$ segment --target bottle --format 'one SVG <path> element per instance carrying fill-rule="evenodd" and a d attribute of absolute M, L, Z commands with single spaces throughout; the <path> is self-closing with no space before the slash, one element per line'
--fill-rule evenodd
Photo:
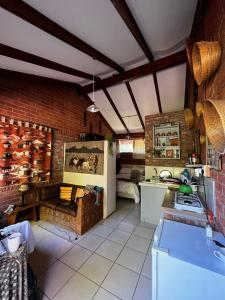
<path fill-rule="evenodd" d="M 212 228 L 210 224 L 207 224 L 206 227 L 206 234 L 207 238 L 212 239 L 213 237 L 213 232 Z"/>
<path fill-rule="evenodd" d="M 196 157 L 195 153 L 192 153 L 192 163 L 195 164 L 196 164 Z"/>

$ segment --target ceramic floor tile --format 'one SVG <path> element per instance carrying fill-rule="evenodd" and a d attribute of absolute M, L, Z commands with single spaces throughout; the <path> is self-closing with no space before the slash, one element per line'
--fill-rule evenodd
<path fill-rule="evenodd" d="M 53 265 L 48 268 L 47 271 L 38 278 L 38 285 L 43 292 L 50 298 L 54 297 L 55 295 L 63 286 L 74 274 L 74 271 L 59 261 L 56 261 Z"/>
<path fill-rule="evenodd" d="M 144 264 L 145 256 L 146 256 L 145 254 L 130 248 L 126 247 L 125 246 L 120 255 L 116 261 L 116 263 L 130 269 L 135 272 L 140 273 L 143 265 Z"/>
<path fill-rule="evenodd" d="M 36 244 L 37 251 L 38 249 L 39 251 L 47 254 L 50 256 L 52 256 L 58 258 L 61 256 L 70 249 L 73 245 L 71 242 L 66 241 L 66 240 L 56 236 L 53 237 L 48 239 L 41 240 L 39 243 Z"/>
<path fill-rule="evenodd" d="M 137 235 L 144 238 L 151 240 L 153 236 L 154 233 L 154 229 L 149 228 L 138 225 L 133 233 L 135 235 Z"/>
<path fill-rule="evenodd" d="M 80 273 L 89 279 L 100 285 L 103 281 L 112 266 L 113 262 L 97 254 L 93 254 L 82 266 L 79 270 L 79 274 Z"/>
<path fill-rule="evenodd" d="M 139 224 L 140 221 L 139 218 L 137 218 L 133 216 L 129 216 L 127 217 L 123 220 L 123 221 L 127 223 L 129 223 L 135 225 Z"/>
<path fill-rule="evenodd" d="M 150 279 L 152 278 L 152 257 L 149 255 L 147 255 L 144 264 L 141 274 L 146 277 Z"/>
<path fill-rule="evenodd" d="M 49 232 L 43 228 L 36 224 L 33 224 L 32 227 L 32 229 L 35 241 L 37 243 L 42 240 L 46 238 L 48 239 L 49 238 L 54 237 L 54 234 L 50 233 L 52 232 Z"/>
<path fill-rule="evenodd" d="M 114 229 L 108 226 L 103 225 L 99 224 L 101 225 L 97 225 L 95 229 L 91 232 L 104 238 L 106 238 Z"/>
<path fill-rule="evenodd" d="M 95 251 L 98 247 L 104 240 L 103 238 L 91 233 L 89 234 L 83 239 L 79 242 L 77 243 L 80 245 L 92 251 Z"/>
<path fill-rule="evenodd" d="M 130 236 L 130 233 L 117 229 L 116 229 L 108 236 L 107 240 L 108 239 L 113 241 L 124 245 L 126 243 Z"/>
<path fill-rule="evenodd" d="M 40 292 L 40 300 L 49 300 L 49 298 L 40 291 L 39 294 Z"/>
<path fill-rule="evenodd" d="M 93 252 L 84 248 L 77 244 L 71 249 L 63 256 L 60 258 L 60 262 L 61 261 L 67 265 L 75 270 L 78 270 L 85 261 L 90 257 Z"/>
<path fill-rule="evenodd" d="M 115 261 L 119 255 L 123 247 L 123 245 L 119 244 L 109 240 L 105 240 L 96 251 L 98 254 L 103 256 L 113 261 Z"/>
<path fill-rule="evenodd" d="M 40 250 L 35 249 L 35 251 L 31 254 L 28 257 L 28 262 L 29 262 L 36 277 L 41 275 L 46 269 L 56 261 L 56 258 L 44 252 L 38 251 Z"/>
<path fill-rule="evenodd" d="M 144 253 L 147 253 L 149 245 L 149 240 L 143 238 L 132 234 L 128 241 L 126 245 L 127 246 L 138 251 L 140 251 Z"/>
<path fill-rule="evenodd" d="M 108 219 L 105 219 L 99 222 L 99 224 L 101 224 L 105 225 L 114 229 L 121 223 L 112 219 L 106 218 Z"/>
<path fill-rule="evenodd" d="M 145 222 L 140 222 L 140 224 L 138 225 L 145 227 L 150 228 L 155 230 L 156 226 L 157 225 Z"/>
<path fill-rule="evenodd" d="M 78 273 L 76 273 L 65 285 L 57 294 L 53 299 L 56 300 L 63 300 L 61 299 L 68 300 L 76 300 L 74 299 L 81 300 L 89 300 L 93 299 L 93 298 L 99 287 L 99 286 L 94 283 Z"/>
<path fill-rule="evenodd" d="M 120 230 L 125 231 L 131 233 L 133 232 L 136 227 L 136 225 L 129 223 L 128 223 L 124 221 L 122 222 L 121 222 L 118 228 Z"/>
<path fill-rule="evenodd" d="M 138 274 L 123 267 L 116 264 L 115 263 L 101 286 L 113 294 L 123 299 L 124 300 L 131 300 L 138 280 Z"/>
<path fill-rule="evenodd" d="M 138 283 L 133 299 L 134 300 L 152 300 L 152 284 L 151 280 L 148 279 L 142 276 L 141 276 Z"/>
<path fill-rule="evenodd" d="M 107 291 L 102 288 L 100 288 L 96 294 L 94 298 L 94 300 L 118 300 L 119 298 L 111 294 L 111 293 Z"/>

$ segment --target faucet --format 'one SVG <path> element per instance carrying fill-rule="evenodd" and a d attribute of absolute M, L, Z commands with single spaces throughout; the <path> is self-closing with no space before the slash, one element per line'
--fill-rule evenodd
<path fill-rule="evenodd" d="M 156 168 L 152 169 L 155 171 L 155 176 L 157 180 L 158 177 L 158 173 Z"/>

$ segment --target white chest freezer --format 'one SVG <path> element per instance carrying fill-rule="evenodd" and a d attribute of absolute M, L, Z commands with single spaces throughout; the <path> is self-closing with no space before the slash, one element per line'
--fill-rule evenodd
<path fill-rule="evenodd" d="M 206 229 L 168 220 L 163 220 L 158 224 L 154 237 L 154 241 L 152 251 L 152 300 L 214 300 L 225 299 L 225 263 L 216 258 L 213 253 L 218 247 L 210 240 L 206 236 L 205 230 Z M 225 244 L 225 240 L 221 233 L 215 233 L 213 238 Z"/>

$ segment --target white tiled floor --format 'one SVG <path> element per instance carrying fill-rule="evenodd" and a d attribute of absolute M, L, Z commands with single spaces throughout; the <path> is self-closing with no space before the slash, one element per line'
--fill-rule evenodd
<path fill-rule="evenodd" d="M 150 224 L 140 223 L 140 205 L 136 205 L 130 200 L 120 199 L 117 204 L 118 210 L 108 218 L 100 222 L 86 234 L 75 239 L 75 234 L 46 222 L 40 221 L 33 224 L 33 229 L 36 242 L 36 250 L 30 257 L 30 262 L 33 270 L 38 279 L 39 286 L 43 294 L 42 299 L 67 300 L 74 299 L 81 300 L 85 299 L 106 300 L 115 300 L 119 299 L 126 300 L 151 300 L 151 253 L 150 249 L 155 227 L 156 226 Z"/>

